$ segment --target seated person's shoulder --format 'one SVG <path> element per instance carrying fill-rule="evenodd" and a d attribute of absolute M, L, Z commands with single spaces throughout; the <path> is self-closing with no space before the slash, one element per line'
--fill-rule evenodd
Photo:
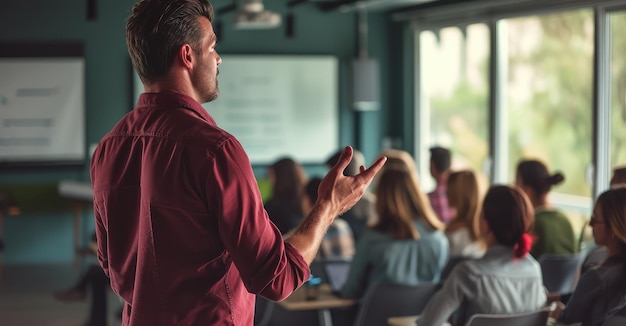
<path fill-rule="evenodd" d="M 333 222 L 330 227 L 341 233 L 347 233 L 351 234 L 352 233 L 350 227 L 350 225 L 344 219 L 337 217 Z"/>

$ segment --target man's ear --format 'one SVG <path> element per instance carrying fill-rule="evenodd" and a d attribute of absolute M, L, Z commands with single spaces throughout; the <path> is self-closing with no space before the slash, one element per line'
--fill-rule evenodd
<path fill-rule="evenodd" d="M 194 62 L 193 51 L 190 45 L 188 44 L 183 44 L 179 50 L 178 55 L 180 61 L 182 65 L 188 69 L 189 69 L 193 68 Z"/>

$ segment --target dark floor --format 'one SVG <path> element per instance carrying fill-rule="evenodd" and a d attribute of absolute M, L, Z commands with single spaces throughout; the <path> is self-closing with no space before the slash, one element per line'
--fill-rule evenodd
<path fill-rule="evenodd" d="M 75 268 L 73 264 L 61 264 L 57 265 L 14 265 L 4 266 L 2 272 L 2 278 L 0 282 L 0 325 L 5 326 L 83 326 L 89 313 L 88 297 L 84 302 L 60 302 L 54 299 L 53 292 L 70 288 L 78 279 L 81 273 L 81 268 Z M 113 292 L 109 292 L 108 301 L 109 319 L 109 325 L 116 326 L 121 324 L 115 315 L 120 306 L 120 302 Z"/>
<path fill-rule="evenodd" d="M 3 267 L 0 283 L 0 326 L 84 326 L 88 316 L 89 310 L 89 297 L 83 302 L 73 302 L 69 303 L 57 301 L 53 296 L 54 292 L 68 289 L 74 285 L 82 274 L 82 269 L 76 268 L 71 264 L 43 265 L 9 265 Z M 317 325 L 317 314 L 310 312 L 286 312 L 275 317 L 281 322 L 272 321 L 272 325 L 296 325 L 300 326 Z M 121 306 L 119 299 L 113 292 L 109 292 L 108 299 L 108 318 L 109 326 L 117 326 L 121 324 L 117 315 Z M 332 311 L 333 325 L 352 325 L 356 309 L 342 309 Z"/>

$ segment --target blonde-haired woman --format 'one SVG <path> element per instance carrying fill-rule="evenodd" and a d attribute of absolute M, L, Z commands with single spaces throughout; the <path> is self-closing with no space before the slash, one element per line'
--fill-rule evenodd
<path fill-rule="evenodd" d="M 446 227 L 435 215 L 425 193 L 420 189 L 415 161 L 407 152 L 396 150 L 388 150 L 380 154 L 387 157 L 386 164 L 377 177 L 375 189 L 378 220 L 365 231 L 362 238 L 358 241 L 355 255 L 352 261 L 348 278 L 341 292 L 344 297 L 355 298 L 361 297 L 370 285 L 377 283 L 416 284 L 423 282 L 437 282 L 448 257 L 449 247 L 448 242 L 442 230 Z"/>
<path fill-rule="evenodd" d="M 480 193 L 478 181 L 476 174 L 470 170 L 464 170 L 451 173 L 448 178 L 447 183 L 447 195 L 449 204 L 456 212 L 455 217 L 447 226 L 445 232 L 450 244 L 450 257 L 457 257 L 478 258 L 482 257 L 486 250 L 485 244 L 481 237 L 479 225 L 480 203 Z"/>

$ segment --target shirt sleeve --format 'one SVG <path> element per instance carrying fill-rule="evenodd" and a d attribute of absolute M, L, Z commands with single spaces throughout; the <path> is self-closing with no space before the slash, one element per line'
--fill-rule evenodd
<path fill-rule="evenodd" d="M 460 307 L 464 300 L 466 292 L 472 293 L 471 289 L 466 288 L 475 282 L 472 281 L 469 270 L 464 263 L 459 263 L 453 270 L 450 275 L 446 278 L 442 288 L 431 298 L 418 319 L 416 324 L 425 326 L 434 325 L 441 325 L 448 320 L 451 315 Z"/>
<path fill-rule="evenodd" d="M 96 236 L 97 250 L 96 255 L 99 263 L 107 277 L 110 277 L 109 273 L 108 254 L 107 247 L 108 249 L 107 238 L 107 231 L 102 221 L 101 212 L 96 202 L 94 200 L 94 215 L 96 231 Z"/>
<path fill-rule="evenodd" d="M 259 190 L 247 156 L 240 143 L 233 138 L 229 138 L 215 154 L 212 176 L 216 180 L 207 180 L 207 184 L 213 184 L 209 191 L 209 202 L 214 203 L 220 209 L 218 221 L 219 232 L 225 247 L 237 268 L 248 291 L 276 301 L 283 300 L 308 279 L 310 274 L 309 267 L 299 251 L 289 244 L 285 243 L 279 230 L 271 223 L 263 205 Z"/>
<path fill-rule="evenodd" d="M 593 302 L 602 290 L 601 281 L 598 274 L 595 270 L 591 270 L 584 274 L 577 285 L 575 290 L 567 304 L 565 309 L 561 313 L 558 319 L 559 324 L 568 324 L 580 322 L 590 314 L 589 308 L 592 307 Z"/>

